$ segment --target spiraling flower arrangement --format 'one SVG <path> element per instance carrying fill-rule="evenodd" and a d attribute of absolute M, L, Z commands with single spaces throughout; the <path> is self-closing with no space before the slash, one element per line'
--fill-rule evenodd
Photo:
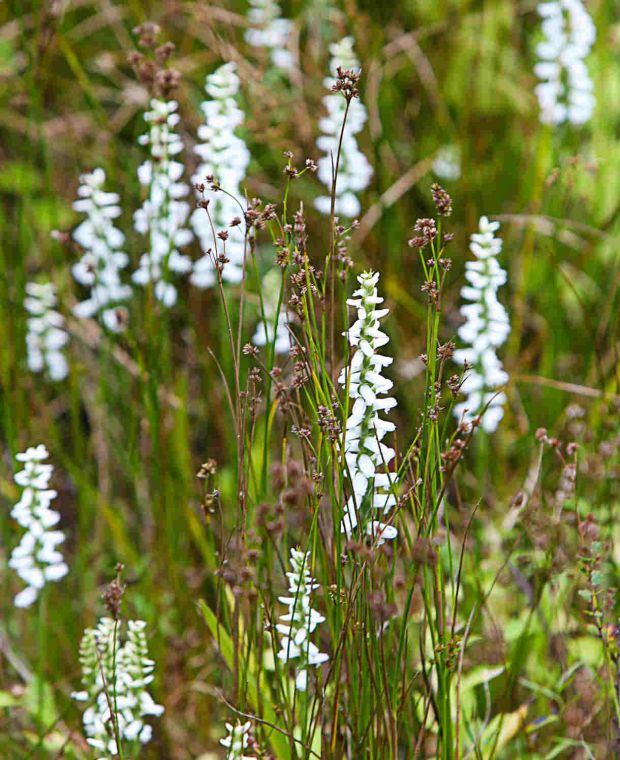
<path fill-rule="evenodd" d="M 244 35 L 247 43 L 254 47 L 268 49 L 271 61 L 276 67 L 284 71 L 290 71 L 294 65 L 293 57 L 291 51 L 287 48 L 293 26 L 292 20 L 281 18 L 281 11 L 277 0 L 250 0 L 250 9 L 248 13 L 248 19 L 251 25 Z"/>
<path fill-rule="evenodd" d="M 535 66 L 535 73 L 541 82 L 535 87 L 541 110 L 540 120 L 546 124 L 557 125 L 567 121 L 578 126 L 590 120 L 596 102 L 593 93 L 593 86 L 585 61 L 596 38 L 596 29 L 581 0 L 552 0 L 538 4 L 538 12 L 542 19 L 543 41 L 538 44 L 536 51 L 540 60 Z"/>
<path fill-rule="evenodd" d="M 248 745 L 250 727 L 252 722 L 248 721 L 244 724 L 238 723 L 234 726 L 229 723 L 225 723 L 228 734 L 226 737 L 220 740 L 220 744 L 226 748 L 225 760 L 255 760 L 255 758 L 245 755 L 244 753 Z"/>
<path fill-rule="evenodd" d="M 386 434 L 395 430 L 395 424 L 380 417 L 381 413 L 388 412 L 398 404 L 395 399 L 386 395 L 394 384 L 380 373 L 393 362 L 392 358 L 377 352 L 389 342 L 389 338 L 380 328 L 380 320 L 387 315 L 389 310 L 376 308 L 384 300 L 377 292 L 379 273 L 365 272 L 358 277 L 359 288 L 346 303 L 357 310 L 357 319 L 345 334 L 355 351 L 348 367 L 343 368 L 338 382 L 346 388 L 353 404 L 344 432 L 344 454 L 351 491 L 341 523 L 341 531 L 350 537 L 359 525 L 367 534 L 376 538 L 377 545 L 397 537 L 397 529 L 374 518 L 374 513 L 385 514 L 396 504 L 396 497 L 390 492 L 396 481 L 396 475 L 385 470 L 395 455 L 394 449 L 380 442 Z"/>
<path fill-rule="evenodd" d="M 56 381 L 64 379 L 68 374 L 68 363 L 61 349 L 67 344 L 69 337 L 64 328 L 64 317 L 54 309 L 57 302 L 55 288 L 52 283 L 39 283 L 31 282 L 26 284 L 26 297 L 24 301 L 24 307 L 30 316 L 27 321 L 28 330 L 26 338 L 28 367 L 31 371 L 37 373 L 46 370 L 49 378 Z"/>
<path fill-rule="evenodd" d="M 63 531 L 51 530 L 60 520 L 60 514 L 50 507 L 58 493 L 48 487 L 53 471 L 53 465 L 43 463 L 50 456 L 44 445 L 40 444 L 16 455 L 16 459 L 24 465 L 23 469 L 15 474 L 14 480 L 22 489 L 20 500 L 13 507 L 11 515 L 25 531 L 18 546 L 13 550 L 8 564 L 28 586 L 15 596 L 14 603 L 17 607 L 27 607 L 33 604 L 48 581 L 58 581 L 68 573 L 68 567 L 57 547 L 66 540 Z"/>
<path fill-rule="evenodd" d="M 346 109 L 346 101 L 339 92 L 331 92 L 339 67 L 345 70 L 359 70 L 360 65 L 353 49 L 354 42 L 353 37 L 349 36 L 330 46 L 331 59 L 330 64 L 331 77 L 325 79 L 324 84 L 330 91 L 322 100 L 328 114 L 318 122 L 322 134 L 317 140 L 317 146 L 325 155 L 318 160 L 318 177 L 328 190 L 328 195 L 318 197 L 315 201 L 315 206 L 322 214 L 329 214 L 331 210 L 331 199 L 333 171 L 335 166 L 342 125 Z M 363 153 L 359 150 L 355 136 L 363 129 L 367 118 L 366 109 L 359 99 L 353 98 L 350 103 L 342 143 L 336 187 L 335 211 L 337 215 L 348 218 L 356 217 L 360 212 L 361 206 L 356 194 L 367 187 L 372 176 L 372 168 Z"/>
<path fill-rule="evenodd" d="M 189 204 L 182 200 L 188 193 L 189 188 L 182 180 L 184 168 L 182 163 L 173 159 L 183 150 L 182 142 L 174 130 L 179 121 L 176 100 L 151 99 L 151 109 L 143 115 L 150 129 L 139 138 L 139 144 L 149 146 L 150 158 L 138 168 L 139 183 L 148 189 L 148 195 L 142 207 L 134 213 L 134 226 L 137 232 L 148 236 L 149 250 L 141 256 L 138 269 L 133 273 L 133 281 L 143 286 L 153 283 L 155 296 L 166 308 L 176 304 L 177 290 L 172 281 L 172 275 L 191 272 L 192 264 L 190 257 L 181 254 L 178 249 L 190 243 L 192 239 L 191 233 L 185 226 L 189 212 Z"/>
<path fill-rule="evenodd" d="M 496 260 L 502 248 L 502 240 L 493 234 L 499 229 L 499 222 L 490 222 L 484 215 L 479 221 L 479 232 L 471 235 L 470 250 L 477 260 L 467 262 L 465 276 L 469 284 L 460 289 L 462 297 L 470 302 L 461 307 L 461 313 L 466 321 L 458 330 L 458 335 L 469 347 L 455 351 L 454 358 L 458 363 L 471 365 L 460 389 L 468 398 L 454 407 L 454 414 L 459 419 L 464 415 L 465 420 L 470 421 L 476 417 L 486 408 L 481 421 L 482 428 L 490 433 L 495 431 L 504 414 L 503 405 L 506 400 L 505 393 L 495 390 L 507 382 L 508 376 L 494 351 L 505 342 L 510 331 L 508 314 L 497 298 L 497 291 L 506 281 L 506 273 Z"/>
<path fill-rule="evenodd" d="M 229 261 L 222 269 L 222 279 L 230 283 L 238 283 L 242 279 L 245 248 L 243 225 L 230 226 L 232 220 L 240 216 L 241 208 L 235 199 L 243 197 L 241 185 L 250 159 L 250 154 L 244 142 L 235 132 L 243 122 L 244 115 L 237 102 L 240 84 L 235 63 L 227 63 L 206 78 L 205 91 L 209 97 L 201 106 L 206 122 L 198 128 L 198 136 L 201 141 L 194 149 L 201 162 L 192 180 L 196 185 L 205 185 L 206 176 L 215 176 L 223 190 L 214 192 L 207 187 L 199 196 L 209 201 L 208 211 L 202 208 L 196 208 L 191 217 L 191 224 L 203 251 L 203 256 L 195 262 L 191 278 L 191 283 L 200 288 L 206 288 L 215 284 L 217 280 L 214 262 L 208 252 L 214 245 L 212 223 L 216 232 L 227 230 L 228 240 L 219 243 Z"/>
<path fill-rule="evenodd" d="M 131 287 L 121 282 L 120 272 L 129 262 L 127 254 L 120 250 L 124 243 L 124 235 L 112 222 L 121 215 L 118 194 L 104 191 L 106 175 L 103 169 L 97 167 L 93 172 L 81 175 L 77 201 L 73 205 L 74 210 L 86 214 L 86 219 L 73 231 L 73 238 L 84 250 L 83 256 L 72 268 L 73 276 L 78 283 L 90 289 L 90 297 L 76 305 L 72 311 L 80 318 L 90 318 L 99 313 L 103 323 L 111 332 L 120 332 L 124 326 L 123 313 L 120 307 L 122 303 L 131 297 Z"/>
<path fill-rule="evenodd" d="M 164 711 L 164 707 L 155 703 L 146 687 L 153 681 L 154 661 L 149 659 L 144 620 L 129 621 L 126 641 L 122 646 L 120 640 L 120 622 L 104 616 L 95 629 L 86 629 L 81 642 L 79 658 L 82 670 L 82 684 L 85 690 L 71 694 L 74 699 L 89 704 L 83 715 L 83 723 L 88 743 L 105 757 L 113 757 L 119 754 L 117 735 L 120 741 L 148 743 L 152 736 L 152 726 L 144 721 L 148 717 L 159 717 Z"/>
<path fill-rule="evenodd" d="M 310 636 L 325 618 L 311 607 L 311 594 L 320 586 L 310 575 L 310 555 L 298 549 L 292 548 L 290 554 L 291 569 L 287 574 L 289 581 L 289 597 L 279 597 L 279 601 L 288 606 L 288 613 L 280 617 L 281 622 L 276 625 L 277 631 L 282 634 L 281 647 L 277 657 L 283 662 L 296 661 L 296 676 L 295 683 L 298 691 L 307 691 L 308 668 L 312 666 L 317 667 L 329 660 L 329 655 L 320 652 L 317 646 L 310 640 Z"/>

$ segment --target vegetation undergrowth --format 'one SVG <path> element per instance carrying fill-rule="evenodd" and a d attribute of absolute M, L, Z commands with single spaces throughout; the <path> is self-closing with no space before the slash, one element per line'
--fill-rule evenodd
<path fill-rule="evenodd" d="M 0 236 L 0 487 L 1 491 L 0 756 L 9 758 L 402 759 L 613 758 L 620 754 L 620 639 L 616 510 L 619 494 L 618 227 L 620 156 L 617 146 L 618 21 L 611 1 L 548 0 L 538 3 L 407 2 L 231 0 L 219 3 L 51 2 L 29 6 L 7 0 L 0 9 Z"/>

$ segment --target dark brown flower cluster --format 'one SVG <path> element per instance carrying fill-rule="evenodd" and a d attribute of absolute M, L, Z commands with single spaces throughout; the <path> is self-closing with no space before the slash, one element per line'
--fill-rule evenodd
<path fill-rule="evenodd" d="M 441 453 L 442 465 L 440 470 L 444 473 L 451 474 L 454 470 L 466 451 L 471 441 L 473 428 L 471 423 L 465 422 L 461 422 L 457 429 L 457 433 L 451 444 L 447 450 Z"/>
<path fill-rule="evenodd" d="M 257 511 L 258 523 L 267 533 L 276 536 L 283 532 L 286 524 L 289 528 L 294 529 L 301 528 L 307 519 L 306 501 L 315 495 L 316 484 L 305 473 L 303 464 L 295 459 L 289 457 L 285 464 L 277 462 L 271 465 L 270 470 L 272 489 L 279 495 L 274 503 L 264 503 L 260 504 Z"/>
<path fill-rule="evenodd" d="M 432 243 L 437 238 L 437 231 L 435 219 L 421 218 L 416 221 L 414 228 L 414 232 L 419 233 L 407 242 L 409 246 L 415 248 L 422 248 Z"/>
<path fill-rule="evenodd" d="M 305 159 L 305 168 L 300 171 L 292 163 L 294 155 L 290 150 L 284 151 L 284 156 L 288 159 L 283 171 L 290 179 L 296 179 L 303 175 L 307 170 L 313 173 L 318 170 L 318 166 L 313 159 L 309 158 Z"/>
<path fill-rule="evenodd" d="M 434 218 L 418 218 L 414 226 L 414 231 L 416 235 L 408 241 L 408 245 L 413 248 L 422 249 L 428 245 L 435 244 L 439 249 L 443 249 L 443 247 L 454 239 L 454 233 L 442 233 L 439 240 L 437 240 L 438 236 L 437 224 Z M 452 200 L 449 194 L 438 184 L 434 183 L 431 187 L 431 193 L 437 212 L 440 216 L 449 216 L 452 212 Z M 438 263 L 445 272 L 451 267 L 451 259 L 439 258 Z M 429 266 L 434 265 L 435 261 L 429 260 Z"/>
<path fill-rule="evenodd" d="M 260 198 L 253 198 L 248 202 L 248 207 L 244 213 L 244 215 L 248 231 L 256 231 L 264 229 L 269 221 L 273 220 L 276 216 L 276 204 L 268 203 L 263 206 L 262 202 Z"/>
<path fill-rule="evenodd" d="M 341 425 L 337 415 L 338 407 L 338 401 L 336 397 L 332 401 L 332 405 L 331 409 L 323 405 L 319 405 L 317 410 L 318 422 L 319 427 L 332 443 L 334 443 L 340 440 L 342 433 Z"/>
<path fill-rule="evenodd" d="M 437 183 L 433 183 L 431 186 L 431 194 L 438 213 L 441 216 L 450 216 L 452 212 L 452 200 L 450 195 Z"/>
<path fill-rule="evenodd" d="M 228 555 L 231 559 L 224 559 L 215 574 L 223 579 L 226 584 L 230 586 L 233 594 L 237 598 L 244 598 L 251 601 L 257 597 L 256 570 L 255 566 L 259 551 L 253 548 L 248 548 L 238 536 L 234 536 L 231 540 Z"/>
<path fill-rule="evenodd" d="M 122 583 L 121 579 L 123 568 L 123 564 L 116 564 L 116 578 L 109 583 L 102 594 L 102 598 L 109 615 L 115 620 L 120 619 L 120 611 L 122 599 L 126 586 Z"/>
<path fill-rule="evenodd" d="M 428 296 L 429 302 L 437 304 L 439 297 L 439 292 L 436 284 L 434 280 L 427 280 L 421 287 L 421 291 Z"/>
<path fill-rule="evenodd" d="M 358 86 L 361 75 L 361 71 L 356 71 L 347 69 L 345 70 L 338 66 L 336 82 L 332 86 L 332 91 L 337 92 L 341 92 L 348 103 L 354 98 L 359 98 L 359 91 Z"/>
<path fill-rule="evenodd" d="M 295 393 L 301 389 L 309 380 L 305 355 L 305 348 L 295 344 L 289 351 L 289 356 L 293 361 L 292 371 L 285 378 L 283 368 L 278 366 L 273 367 L 269 373 L 273 384 L 273 392 L 278 403 L 277 409 L 280 414 L 287 415 L 295 409 Z M 249 349 L 243 353 L 250 353 Z M 252 355 L 258 355 L 252 351 Z"/>
<path fill-rule="evenodd" d="M 296 249 L 302 257 L 307 250 L 308 237 L 307 226 L 304 214 L 303 203 L 300 203 L 300 207 L 294 216 L 293 232 L 296 245 Z"/>
<path fill-rule="evenodd" d="M 133 29 L 134 33 L 138 38 L 138 46 L 147 52 L 131 51 L 126 59 L 135 71 L 139 81 L 146 86 L 152 96 L 166 99 L 178 85 L 180 81 L 180 75 L 178 71 L 165 65 L 175 49 L 175 44 L 169 41 L 158 46 L 157 39 L 161 31 L 159 26 L 151 22 L 146 22 Z"/>

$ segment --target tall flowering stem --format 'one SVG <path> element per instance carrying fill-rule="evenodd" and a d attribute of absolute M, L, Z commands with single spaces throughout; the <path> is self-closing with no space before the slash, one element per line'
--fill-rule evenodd
<path fill-rule="evenodd" d="M 128 630 L 125 643 L 121 645 L 120 636 L 120 621 L 107 617 L 101 619 L 96 628 L 86 630 L 81 641 L 79 658 L 82 670 L 83 691 L 72 693 L 73 698 L 88 705 L 83 716 L 83 723 L 88 743 L 105 758 L 118 756 L 123 750 L 118 744 L 123 741 L 146 744 L 152 739 L 152 726 L 144 721 L 149 717 L 160 717 L 165 709 L 154 702 L 146 687 L 153 681 L 154 661 L 149 659 L 145 631 L 146 625 L 144 621 L 128 621 Z"/>
<path fill-rule="evenodd" d="M 397 476 L 386 469 L 395 456 L 394 449 L 381 442 L 385 435 L 395 430 L 394 423 L 383 419 L 380 415 L 389 411 L 396 406 L 396 399 L 387 395 L 394 384 L 382 375 L 383 369 L 392 363 L 392 358 L 379 353 L 379 349 L 388 344 L 389 338 L 380 328 L 380 320 L 388 314 L 388 309 L 377 309 L 384 299 L 378 296 L 377 286 L 379 273 L 366 272 L 358 277 L 359 287 L 347 301 L 348 305 L 356 309 L 357 319 L 345 334 L 354 351 L 349 367 L 343 368 L 338 382 L 347 389 L 348 395 L 353 403 L 344 433 L 344 456 L 351 491 L 341 523 L 341 531 L 350 537 L 359 525 L 365 533 L 377 538 L 378 545 L 397 536 L 396 528 L 374 518 L 377 513 L 382 518 L 397 502 L 391 491 Z"/>
<path fill-rule="evenodd" d="M 248 19 L 251 25 L 245 34 L 245 41 L 253 47 L 266 48 L 269 52 L 270 58 L 273 65 L 285 72 L 290 71 L 294 66 L 293 56 L 288 46 L 293 27 L 292 21 L 281 17 L 281 11 L 277 0 L 250 0 L 250 8 L 248 14 Z"/>
<path fill-rule="evenodd" d="M 579 126 L 590 120 L 596 102 L 586 61 L 596 37 L 596 29 L 589 14 L 581 0 L 549 0 L 538 5 L 538 12 L 542 20 L 543 41 L 538 44 L 536 51 L 540 60 L 535 67 L 535 73 L 541 81 L 535 88 L 541 110 L 540 117 L 542 123 L 556 125 L 567 121 Z"/>
<path fill-rule="evenodd" d="M 331 92 L 322 99 L 327 113 L 318 123 L 322 134 L 317 140 L 317 147 L 325 154 L 318 160 L 318 177 L 329 193 L 315 199 L 315 207 L 322 213 L 328 215 L 332 212 L 333 174 L 338 160 L 338 173 L 335 191 L 335 214 L 350 219 L 360 214 L 361 205 L 356 194 L 367 187 L 372 176 L 372 169 L 365 155 L 360 151 L 355 137 L 364 127 L 367 117 L 366 108 L 357 98 L 351 99 L 344 98 L 340 92 L 334 92 L 333 88 L 337 81 L 338 70 L 359 72 L 359 62 L 353 50 L 354 40 L 349 36 L 330 46 L 330 76 L 325 79 L 324 84 Z"/>
<path fill-rule="evenodd" d="M 452 760 L 455 756 L 452 695 L 453 660 L 457 645 L 454 635 L 454 612 L 456 601 L 455 579 L 456 574 L 448 509 L 446 503 L 444 474 L 446 470 L 442 449 L 445 442 L 445 424 L 441 418 L 445 363 L 453 350 L 453 343 L 439 344 L 444 284 L 452 262 L 446 255 L 446 246 L 454 236 L 442 230 L 444 217 L 449 217 L 452 211 L 452 201 L 448 193 L 438 184 L 432 184 L 431 193 L 439 218 L 420 218 L 414 226 L 415 237 L 409 240 L 409 246 L 418 249 L 424 278 L 421 289 L 427 298 L 426 352 L 422 358 L 426 368 L 424 406 L 419 427 L 409 452 L 415 451 L 415 495 L 411 501 L 417 534 L 431 546 L 441 547 L 441 552 L 431 552 L 430 562 L 425 562 L 420 570 L 422 577 L 421 590 L 424 607 L 424 624 L 432 641 L 433 663 L 426 670 L 425 680 L 433 682 L 434 702 L 439 726 L 437 756 L 443 760 Z"/>
<path fill-rule="evenodd" d="M 17 461 L 23 463 L 23 469 L 16 473 L 14 477 L 15 481 L 22 490 L 20 499 L 13 507 L 11 515 L 25 531 L 18 546 L 13 550 L 8 564 L 28 586 L 16 595 L 14 602 L 17 607 L 28 607 L 35 602 L 47 582 L 60 581 L 68 572 L 68 567 L 57 547 L 65 541 L 64 532 L 53 529 L 60 519 L 59 513 L 50 507 L 57 495 L 56 491 L 48 487 L 53 473 L 53 466 L 44 462 L 50 456 L 45 446 L 41 444 L 16 455 Z"/>
<path fill-rule="evenodd" d="M 121 213 L 118 194 L 104 191 L 106 175 L 102 168 L 97 168 L 91 173 L 81 175 L 77 201 L 72 205 L 75 210 L 84 213 L 86 217 L 73 232 L 73 238 L 84 250 L 83 256 L 72 268 L 73 276 L 78 283 L 90 289 L 90 297 L 75 306 L 73 310 L 75 315 L 81 318 L 89 318 L 98 314 L 106 327 L 113 332 L 120 332 L 124 325 L 122 304 L 130 298 L 132 293 L 131 287 L 121 282 L 120 272 L 129 262 L 127 254 L 121 250 L 125 240 L 123 233 L 115 226 L 113 220 L 119 217 Z"/>
<path fill-rule="evenodd" d="M 245 238 L 243 224 L 230 226 L 232 221 L 239 216 L 241 209 L 238 198 L 243 197 L 242 185 L 250 158 L 246 143 L 235 133 L 243 123 L 244 115 L 237 102 L 240 84 L 235 63 L 227 63 L 206 78 L 205 90 L 209 98 L 201 104 L 205 120 L 198 130 L 198 136 L 201 141 L 194 149 L 201 162 L 191 181 L 203 188 L 207 176 L 215 176 L 222 190 L 214 191 L 209 186 L 199 192 L 199 198 L 209 202 L 208 213 L 202 208 L 196 208 L 191 217 L 191 223 L 204 255 L 196 261 L 190 278 L 193 285 L 203 289 L 218 283 L 215 263 L 208 251 L 214 247 L 213 232 L 227 231 L 227 238 L 223 247 L 228 261 L 222 270 L 222 280 L 231 283 L 239 283 L 243 276 L 243 266 L 245 250 Z"/>
<path fill-rule="evenodd" d="M 309 639 L 317 626 L 325 621 L 324 617 L 310 606 L 312 594 L 320 585 L 310 575 L 310 555 L 292 547 L 290 555 L 291 570 L 287 574 L 289 581 L 289 597 L 279 597 L 279 601 L 288 606 L 288 612 L 280 617 L 281 622 L 276 625 L 276 629 L 283 636 L 278 657 L 284 663 L 294 661 L 296 673 L 295 685 L 298 691 L 306 692 L 308 683 L 308 667 L 317 667 L 328 661 L 329 656 L 319 651 L 317 646 Z"/>
<path fill-rule="evenodd" d="M 138 168 L 139 183 L 148 189 L 148 195 L 143 205 L 134 215 L 134 226 L 136 231 L 148 237 L 148 251 L 141 256 L 138 269 L 133 273 L 133 281 L 143 286 L 153 283 L 155 298 L 167 307 L 173 306 L 177 299 L 177 290 L 173 282 L 173 274 L 186 274 L 193 268 L 190 258 L 177 250 L 192 241 L 192 234 L 185 226 L 189 213 L 189 204 L 183 200 L 188 193 L 189 188 L 182 180 L 184 168 L 182 163 L 173 159 L 184 149 L 175 129 L 179 121 L 177 101 L 155 98 L 150 101 L 151 109 L 145 113 L 144 118 L 148 125 L 148 132 L 140 137 L 139 143 L 149 147 L 150 157 Z"/>
<path fill-rule="evenodd" d="M 503 406 L 506 400 L 505 394 L 496 390 L 509 381 L 495 350 L 504 343 L 510 331 L 509 316 L 497 297 L 497 291 L 506 281 L 506 273 L 496 260 L 502 248 L 502 240 L 494 236 L 499 227 L 499 222 L 490 222 L 484 215 L 479 221 L 479 232 L 471 235 L 470 250 L 476 260 L 467 262 L 465 276 L 469 283 L 461 289 L 461 296 L 469 302 L 461 307 L 461 313 L 465 320 L 458 332 L 459 339 L 470 345 L 454 352 L 456 362 L 470 366 L 460 390 L 468 397 L 454 408 L 455 417 L 471 421 L 482 412 L 481 426 L 488 433 L 494 432 L 503 416 Z"/>
<path fill-rule="evenodd" d="M 31 282 L 26 284 L 26 297 L 24 301 L 24 307 L 29 315 L 27 322 L 28 331 L 26 337 L 28 368 L 35 373 L 40 373 L 45 371 L 51 380 L 58 381 L 67 377 L 69 370 L 67 361 L 62 351 L 63 347 L 68 343 L 69 337 L 64 327 L 65 323 L 64 318 L 55 308 L 57 301 L 55 287 L 50 281 L 45 283 Z"/>

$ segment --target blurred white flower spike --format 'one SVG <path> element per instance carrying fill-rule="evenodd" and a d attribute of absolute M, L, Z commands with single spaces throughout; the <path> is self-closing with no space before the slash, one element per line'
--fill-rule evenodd
<path fill-rule="evenodd" d="M 50 507 L 58 492 L 49 488 L 49 482 L 53 473 L 53 466 L 43 462 L 50 456 L 46 448 L 41 444 L 16 455 L 17 462 L 23 463 L 23 469 L 15 474 L 14 479 L 18 486 L 22 489 L 20 499 L 14 506 L 10 515 L 25 531 L 18 546 L 13 550 L 8 564 L 28 586 L 17 594 L 14 600 L 15 607 L 28 607 L 34 603 L 48 581 L 57 582 L 68 573 L 68 568 L 58 547 L 65 539 L 64 532 L 53 529 L 60 519 L 60 514 Z"/>
<path fill-rule="evenodd" d="M 317 667 L 329 660 L 329 656 L 319 651 L 318 647 L 310 640 L 310 636 L 315 630 L 317 626 L 325 621 L 324 617 L 310 606 L 312 593 L 320 586 L 310 575 L 310 555 L 292 547 L 290 554 L 291 569 L 287 574 L 289 581 L 289 597 L 279 597 L 279 601 L 288 606 L 288 613 L 279 617 L 282 622 L 276 625 L 277 631 L 283 636 L 278 657 L 284 663 L 294 661 L 296 666 L 296 690 L 305 692 L 307 688 L 309 667 Z"/>
<path fill-rule="evenodd" d="M 209 201 L 208 211 L 202 208 L 196 208 L 191 217 L 191 223 L 204 255 L 196 261 L 190 278 L 193 285 L 200 288 L 209 288 L 218 281 L 214 261 L 208 251 L 217 248 L 229 260 L 222 269 L 222 277 L 224 281 L 235 284 L 242 280 L 245 249 L 244 222 L 230 228 L 231 220 L 242 217 L 244 207 L 242 185 L 251 156 L 244 141 L 235 132 L 243 124 L 244 114 L 237 102 L 240 85 L 235 63 L 227 63 L 206 78 L 205 90 L 209 98 L 200 105 L 204 115 L 204 123 L 198 129 L 199 144 L 194 149 L 201 162 L 192 180 L 195 185 L 205 185 L 205 193 L 198 193 L 198 198 Z M 211 191 L 206 176 L 215 176 L 222 191 Z M 225 242 L 213 239 L 213 229 L 217 232 L 228 231 L 228 238 Z"/>
<path fill-rule="evenodd" d="M 191 231 L 185 227 L 189 213 L 189 205 L 184 199 L 190 188 L 182 181 L 184 165 L 173 158 L 183 150 L 182 142 L 174 130 L 179 122 L 176 100 L 152 99 L 151 110 L 143 115 L 150 129 L 138 139 L 141 145 L 149 146 L 150 158 L 139 167 L 138 176 L 140 184 L 149 190 L 142 207 L 134 215 L 134 228 L 141 234 L 148 236 L 148 251 L 141 256 L 138 269 L 133 273 L 132 280 L 143 287 L 153 283 L 155 298 L 167 307 L 172 307 L 177 301 L 177 289 L 173 282 L 173 276 L 190 272 L 193 265 L 189 257 L 180 253 L 178 249 L 189 244 L 192 239 Z"/>
<path fill-rule="evenodd" d="M 461 296 L 469 302 L 460 308 L 465 321 L 458 331 L 458 337 L 469 346 L 455 351 L 454 358 L 457 363 L 471 365 L 471 369 L 467 370 L 461 390 L 468 398 L 454 407 L 455 416 L 469 422 L 483 412 L 481 426 L 488 433 L 495 432 L 504 413 L 505 394 L 496 390 L 509 381 L 495 350 L 506 341 L 510 331 L 509 315 L 497 298 L 497 291 L 506 281 L 506 273 L 500 266 L 496 258 L 502 250 L 502 240 L 493 234 L 499 229 L 499 222 L 490 222 L 484 215 L 479 221 L 479 232 L 471 235 L 470 250 L 477 260 L 467 262 L 465 276 L 469 284 L 461 288 Z"/>
<path fill-rule="evenodd" d="M 37 373 L 45 371 L 51 380 L 58 381 L 67 377 L 69 370 L 67 361 L 62 351 L 63 347 L 68 343 L 69 337 L 64 327 L 65 323 L 64 318 L 55 308 L 57 302 L 54 284 L 49 282 L 43 283 L 31 282 L 26 284 L 26 296 L 24 302 L 24 307 L 28 314 L 26 342 L 28 367 L 32 372 Z"/>
<path fill-rule="evenodd" d="M 331 199 L 333 170 L 336 164 L 339 140 L 346 108 L 346 101 L 341 93 L 331 91 L 336 79 L 338 69 L 359 71 L 360 65 L 353 49 L 354 42 L 353 37 L 349 36 L 330 46 L 330 76 L 324 80 L 324 86 L 331 92 L 322 99 L 327 113 L 318 123 L 322 133 L 317 142 L 318 149 L 325 154 L 318 160 L 318 177 L 328 191 L 327 195 L 318 197 L 315 201 L 315 208 L 327 216 L 331 213 Z M 365 156 L 359 149 L 355 135 L 362 131 L 367 119 L 366 107 L 357 98 L 352 98 L 350 105 L 343 137 L 336 184 L 335 203 L 335 214 L 340 217 L 351 219 L 358 216 L 361 210 L 361 204 L 356 194 L 363 190 L 369 185 L 373 172 L 372 168 Z"/>
<path fill-rule="evenodd" d="M 439 179 L 450 181 L 457 181 L 461 176 L 461 161 L 459 148 L 455 145 L 445 145 L 438 150 L 432 165 L 433 172 Z"/>
<path fill-rule="evenodd" d="M 282 71 L 287 72 L 294 68 L 294 58 L 288 46 L 293 28 L 293 21 L 281 17 L 281 11 L 277 0 L 250 0 L 250 8 L 247 15 L 250 25 L 245 34 L 245 39 L 248 44 L 257 48 L 264 48 L 268 50 L 272 64 Z"/>
<path fill-rule="evenodd" d="M 279 297 L 279 292 L 282 278 L 280 270 L 272 270 L 265 275 L 262 282 L 263 306 L 264 314 L 258 323 L 252 341 L 253 346 L 262 347 L 273 343 L 275 353 L 280 355 L 288 353 L 292 347 L 291 334 L 289 330 L 289 322 L 286 307 L 282 305 L 276 317 L 276 313 Z"/>
<path fill-rule="evenodd" d="M 382 370 L 393 362 L 392 358 L 377 352 L 390 341 L 388 336 L 380 330 L 380 320 L 388 314 L 388 309 L 377 309 L 384 299 L 378 296 L 377 286 L 379 273 L 366 272 L 358 277 L 359 287 L 347 301 L 348 305 L 356 309 L 357 319 L 345 334 L 355 351 L 348 367 L 343 368 L 339 378 L 340 385 L 348 389 L 348 394 L 353 403 L 344 434 L 344 454 L 351 491 L 341 523 L 341 531 L 351 537 L 359 526 L 380 545 L 397 537 L 397 528 L 374 518 L 375 512 L 381 517 L 396 505 L 396 498 L 392 492 L 396 481 L 396 474 L 386 470 L 395 455 L 395 450 L 381 442 L 385 435 L 395 431 L 395 424 L 380 417 L 380 413 L 387 413 L 398 404 L 394 398 L 386 395 L 393 387 L 393 382 L 382 376 Z"/>
<path fill-rule="evenodd" d="M 581 0 L 549 0 L 538 5 L 538 13 L 542 20 L 543 41 L 539 43 L 536 50 L 539 60 L 534 67 L 535 74 L 542 81 L 535 87 L 541 111 L 539 116 L 543 124 L 558 125 L 567 121 L 577 126 L 590 121 L 596 102 L 586 61 L 596 37 L 596 28 Z"/>
<path fill-rule="evenodd" d="M 226 737 L 220 740 L 220 744 L 226 749 L 225 760 L 256 760 L 254 756 L 248 756 L 244 754 L 248 746 L 251 723 L 248 721 L 243 724 L 238 722 L 235 726 L 229 723 L 225 723 L 228 734 Z"/>
<path fill-rule="evenodd" d="M 86 214 L 86 219 L 80 223 L 73 233 L 73 239 L 85 251 L 80 261 L 73 265 L 72 270 L 75 280 L 90 290 L 89 298 L 77 304 L 72 311 L 78 318 L 89 318 L 99 315 L 105 327 L 115 333 L 120 332 L 124 326 L 122 303 L 131 298 L 132 288 L 121 281 L 120 272 L 129 262 L 127 254 L 121 250 L 125 240 L 122 232 L 114 225 L 113 220 L 119 217 L 121 213 L 118 194 L 103 191 L 106 178 L 104 170 L 98 167 L 91 173 L 81 175 L 77 201 L 73 205 L 74 210 Z"/>
<path fill-rule="evenodd" d="M 85 630 L 80 646 L 80 660 L 84 690 L 72 693 L 73 698 L 88 705 L 83 715 L 83 722 L 88 744 L 105 758 L 116 757 L 119 753 L 115 733 L 112 729 L 111 703 L 115 705 L 114 718 L 121 741 L 147 743 L 152 739 L 152 726 L 144 719 L 163 715 L 164 707 L 155 703 L 146 687 L 153 681 L 154 661 L 148 657 L 148 650 L 145 632 L 146 624 L 140 620 L 129 620 L 126 642 L 120 645 L 120 622 L 106 617 L 100 620 L 96 628 Z"/>

